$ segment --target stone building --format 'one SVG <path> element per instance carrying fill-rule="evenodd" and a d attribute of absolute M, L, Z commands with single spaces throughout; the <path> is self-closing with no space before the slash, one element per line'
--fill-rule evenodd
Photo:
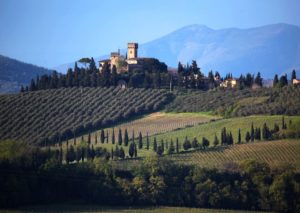
<path fill-rule="evenodd" d="M 120 51 L 116 52 L 112 52 L 110 56 L 110 59 L 100 60 L 99 63 L 99 69 L 101 73 L 102 71 L 103 65 L 107 62 L 111 69 L 114 67 L 112 66 L 116 66 L 118 74 L 119 73 L 127 72 L 129 69 L 134 68 L 140 68 L 141 64 L 141 61 L 143 61 L 143 58 L 138 58 L 138 43 L 128 43 L 127 48 L 127 58 L 120 54 Z"/>

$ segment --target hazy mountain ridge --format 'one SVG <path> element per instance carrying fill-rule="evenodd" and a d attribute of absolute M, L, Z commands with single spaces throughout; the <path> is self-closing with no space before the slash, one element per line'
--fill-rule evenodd
<path fill-rule="evenodd" d="M 203 25 L 192 25 L 181 28 L 162 37 L 147 43 L 139 45 L 139 56 L 146 57 L 155 57 L 164 62 L 169 66 L 176 67 L 179 60 L 184 64 L 194 59 L 197 60 L 198 64 L 205 73 L 211 70 L 218 71 L 224 75 L 229 72 L 236 76 L 248 72 L 255 73 L 260 71 L 264 78 L 273 78 L 275 73 L 280 74 L 287 72 L 291 72 L 292 69 L 300 70 L 300 27 L 287 24 L 275 24 L 246 29 L 230 28 L 215 30 Z M 66 72 L 67 67 L 74 68 L 74 62 L 56 67 L 60 72 Z M 95 57 L 96 59 L 103 58 L 103 57 Z"/>
<path fill-rule="evenodd" d="M 4 93 L 15 92 L 19 90 L 20 86 L 20 85 L 24 85 L 29 84 L 31 79 L 36 77 L 37 75 L 42 76 L 40 75 L 51 73 L 52 71 L 48 69 L 19 61 L 5 56 L 0 55 L 0 93 Z"/>
<path fill-rule="evenodd" d="M 217 70 L 224 74 L 231 71 L 234 75 L 249 72 L 262 72 L 264 77 L 271 78 L 277 73 L 289 72 L 293 69 L 300 70 L 300 28 L 296 26 L 284 24 L 276 24 L 256 28 L 244 29 L 231 28 L 218 30 L 211 29 L 205 26 L 197 25 L 193 25 L 182 28 L 167 35 L 161 38 L 140 46 L 140 55 L 155 56 L 164 61 L 170 66 L 177 66 L 178 61 L 185 63 L 189 62 L 193 59 L 197 60 L 200 67 L 206 72 L 210 70 Z"/>

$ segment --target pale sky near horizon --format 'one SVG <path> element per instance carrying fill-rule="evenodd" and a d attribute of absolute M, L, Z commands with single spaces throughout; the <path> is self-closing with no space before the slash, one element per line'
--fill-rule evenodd
<path fill-rule="evenodd" d="M 153 0 L 149 1 L 128 0 L 124 1 L 94 0 L 0 0 L 0 54 L 26 62 L 50 68 L 77 60 L 82 57 L 95 57 L 107 54 L 119 48 L 125 48 L 128 41 L 135 41 L 139 43 L 144 43 L 158 38 L 187 25 L 196 24 L 205 25 L 213 29 L 217 29 L 233 27 L 238 28 L 250 28 L 269 24 L 284 23 L 300 26 L 300 0 Z"/>

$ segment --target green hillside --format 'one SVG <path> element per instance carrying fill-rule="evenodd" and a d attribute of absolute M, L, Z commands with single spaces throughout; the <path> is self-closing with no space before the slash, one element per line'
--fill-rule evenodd
<path fill-rule="evenodd" d="M 292 86 L 281 88 L 272 88 L 246 89 L 240 90 L 236 89 L 232 90 L 228 89 L 226 90 L 220 89 L 205 91 L 196 91 L 178 92 L 175 100 L 166 107 L 166 110 L 172 112 L 195 112 L 212 111 L 217 114 L 227 117 L 265 114 L 272 115 L 278 114 L 295 115 L 300 115 L 300 87 L 297 88 Z"/>
<path fill-rule="evenodd" d="M 124 89 L 109 87 L 111 88 L 68 88 L 48 90 L 44 90 L 11 95 L 0 95 L 0 140 L 7 139 L 20 140 L 36 144 L 45 144 L 54 143 L 75 135 L 79 135 L 89 130 L 89 131 L 117 123 L 152 111 L 156 111 L 169 101 L 170 97 L 165 90 L 135 89 L 131 88 L 123 90 Z"/>
<path fill-rule="evenodd" d="M 31 79 L 36 78 L 37 75 L 50 74 L 52 71 L 48 69 L 19 61 L 5 56 L 0 55 L 0 93 L 18 92 L 20 89 L 21 84 L 26 85 L 30 84 Z"/>
<path fill-rule="evenodd" d="M 284 166 L 288 165 L 295 168 L 300 172 L 300 140 L 293 140 L 287 139 L 285 140 L 267 141 L 244 144 L 222 147 L 205 151 L 204 150 L 181 153 L 182 154 L 175 154 L 167 157 L 178 163 L 190 164 L 195 165 L 199 167 L 218 167 L 223 168 L 225 164 L 231 165 L 234 161 L 236 163 L 242 160 L 252 159 L 255 160 L 268 163 L 269 166 L 274 169 Z"/>
<path fill-rule="evenodd" d="M 247 131 L 250 131 L 252 122 L 255 129 L 256 128 L 262 128 L 265 122 L 269 128 L 273 129 L 275 122 L 280 126 L 282 121 L 282 116 L 276 115 L 272 116 L 264 115 L 258 115 L 254 116 L 242 117 L 233 118 L 218 120 L 217 121 L 199 125 L 192 127 L 157 135 L 155 136 L 158 141 L 164 140 L 164 141 L 173 139 L 174 142 L 177 137 L 182 144 L 186 136 L 191 141 L 195 136 L 201 143 L 202 137 L 206 138 L 211 142 L 210 144 L 211 146 L 214 139 L 215 133 L 220 141 L 221 132 L 222 128 L 226 127 L 227 132 L 232 132 L 234 143 L 238 141 L 238 129 L 241 129 L 241 134 L 242 142 L 245 142 L 245 135 Z M 285 116 L 285 122 L 288 123 L 288 128 L 291 121 L 291 127 L 297 128 L 300 132 L 300 116 Z M 149 139 L 153 141 L 154 136 Z"/>

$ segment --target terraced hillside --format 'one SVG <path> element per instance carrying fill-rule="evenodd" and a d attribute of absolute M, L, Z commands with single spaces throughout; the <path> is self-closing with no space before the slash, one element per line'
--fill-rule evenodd
<path fill-rule="evenodd" d="M 162 106 L 169 101 L 170 97 L 166 91 L 162 90 L 133 89 L 107 88 L 66 88 L 62 89 L 48 90 L 9 95 L 0 95 L 0 139 L 7 139 L 22 140 L 32 143 L 50 143 L 76 135 L 80 134 L 85 131 L 102 127 L 126 120 L 134 116 L 157 110 Z"/>

